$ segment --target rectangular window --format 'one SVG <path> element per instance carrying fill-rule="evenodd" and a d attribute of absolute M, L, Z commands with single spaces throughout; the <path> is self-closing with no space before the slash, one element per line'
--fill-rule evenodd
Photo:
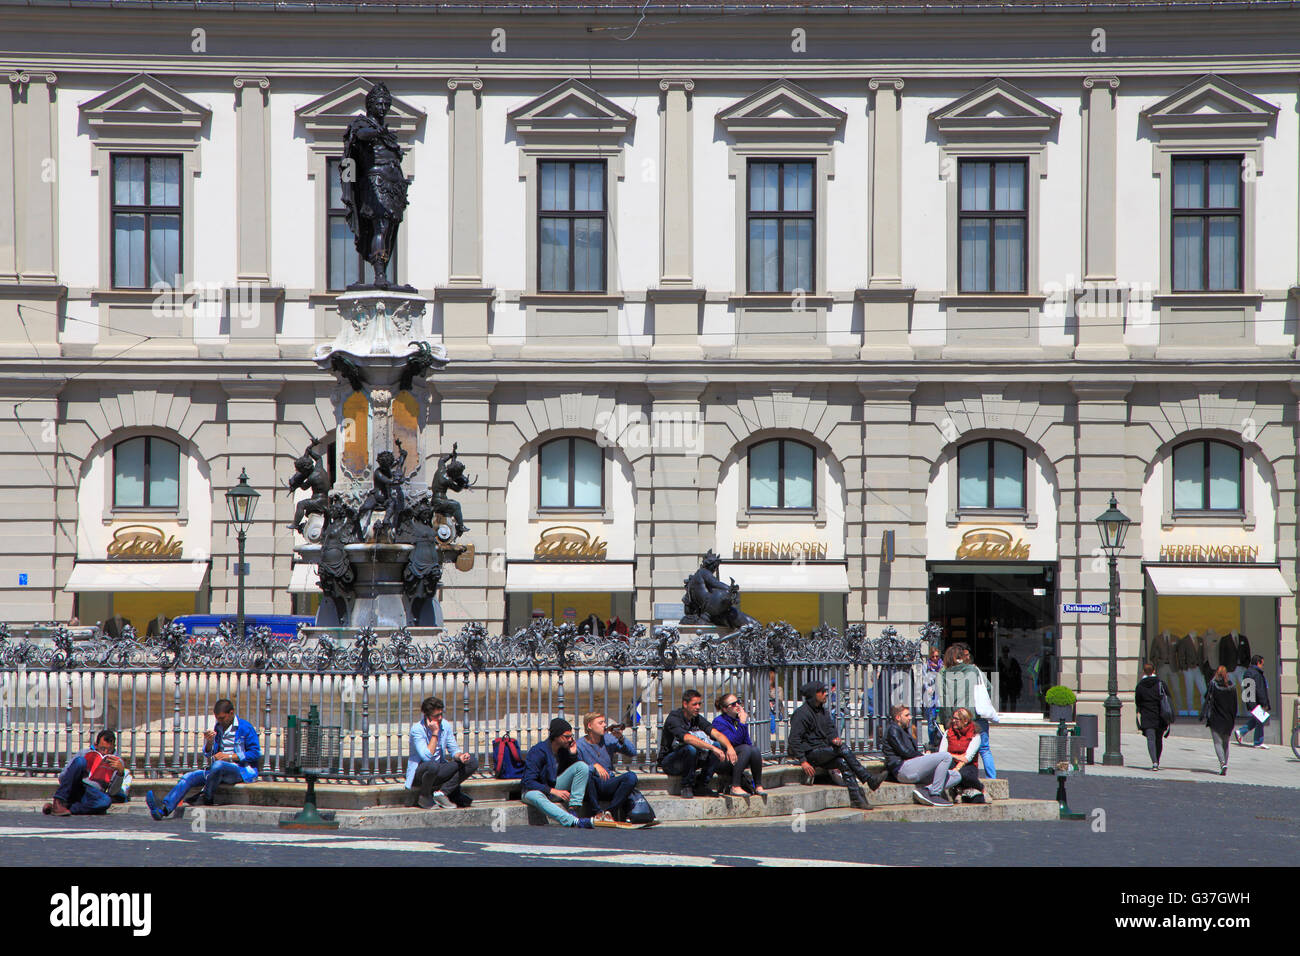
<path fill-rule="evenodd" d="M 1028 218 L 1026 195 L 1027 163 L 1023 160 L 961 160 L 959 167 L 959 220 L 957 225 L 959 249 L 959 291 L 966 293 L 1024 293 L 1027 287 L 1027 252 Z"/>
<path fill-rule="evenodd" d="M 1229 292 L 1242 290 L 1242 193 L 1241 180 L 1242 156 L 1229 157 L 1196 157 L 1176 158 L 1173 162 L 1173 193 L 1171 235 L 1172 283 L 1174 292 Z"/>
<path fill-rule="evenodd" d="M 374 270 L 357 252 L 353 235 L 348 224 L 348 211 L 342 200 L 341 159 L 331 158 L 326 160 L 327 197 L 326 221 L 327 291 L 341 291 L 354 284 L 368 281 L 373 282 Z M 389 270 L 390 279 L 397 276 L 397 250 L 393 249 Z"/>
<path fill-rule="evenodd" d="M 181 157 L 175 156 L 113 155 L 112 160 L 112 274 L 114 288 L 150 288 L 160 283 L 173 288 L 181 286 L 182 247 L 181 242 Z"/>
<path fill-rule="evenodd" d="M 604 161 L 545 161 L 538 163 L 538 289 L 542 292 L 606 292 L 606 246 L 607 224 L 606 167 Z"/>
<path fill-rule="evenodd" d="M 815 290 L 815 218 L 814 163 L 810 161 L 751 161 L 748 166 L 747 203 L 747 257 L 748 291 L 752 293 L 793 293 L 797 290 L 811 292 Z"/>

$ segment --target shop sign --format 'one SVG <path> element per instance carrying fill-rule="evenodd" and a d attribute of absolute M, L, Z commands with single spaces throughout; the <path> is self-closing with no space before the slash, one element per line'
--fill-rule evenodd
<path fill-rule="evenodd" d="M 739 542 L 733 544 L 733 559 L 774 560 L 825 560 L 828 555 L 828 543 L 813 541 L 755 541 Z"/>
<path fill-rule="evenodd" d="M 585 529 L 574 526 L 555 526 L 543 530 L 534 551 L 534 559 L 540 561 L 605 561 L 607 556 L 607 543 L 598 537 L 593 537 Z"/>
<path fill-rule="evenodd" d="M 1245 545 L 1161 545 L 1158 560 L 1168 562 L 1214 563 L 1252 563 L 1257 562 L 1260 550 L 1259 546 Z"/>
<path fill-rule="evenodd" d="M 1025 560 L 1029 558 L 1030 546 L 1023 539 L 1015 538 L 1007 531 L 997 528 L 974 528 L 965 532 L 956 550 L 956 557 L 960 559 L 981 560 Z"/>
<path fill-rule="evenodd" d="M 107 547 L 107 557 L 112 558 L 181 558 L 183 553 L 182 543 L 173 536 L 154 526 L 139 524 L 132 524 L 115 529 L 112 540 Z"/>

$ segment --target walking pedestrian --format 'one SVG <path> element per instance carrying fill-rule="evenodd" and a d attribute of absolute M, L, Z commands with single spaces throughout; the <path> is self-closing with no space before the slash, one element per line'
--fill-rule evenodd
<path fill-rule="evenodd" d="M 1207 689 L 1201 715 L 1210 730 L 1215 752 L 1220 764 L 1220 774 L 1226 777 L 1229 755 L 1229 739 L 1236 719 L 1237 703 L 1236 692 L 1224 666 L 1219 666 Z"/>
<path fill-rule="evenodd" d="M 939 703 L 939 675 L 943 668 L 942 656 L 937 646 L 932 646 L 923 672 L 922 683 L 923 704 L 926 709 L 927 726 L 930 748 L 933 750 L 937 749 L 940 741 L 940 729 L 938 721 Z"/>
<path fill-rule="evenodd" d="M 1256 717 L 1254 712 L 1257 707 L 1264 712 L 1267 721 L 1271 707 L 1267 682 L 1262 668 L 1263 656 L 1256 654 L 1251 659 L 1250 665 L 1245 671 L 1242 678 L 1242 694 L 1243 702 L 1251 711 L 1250 720 L 1243 726 L 1235 731 L 1234 735 L 1238 744 L 1243 744 L 1243 735 L 1253 729 L 1253 746 L 1258 749 L 1269 749 L 1263 742 L 1265 724 Z"/>
<path fill-rule="evenodd" d="M 1149 754 L 1152 762 L 1152 771 L 1158 771 L 1163 747 L 1163 739 L 1169 735 L 1169 725 L 1165 720 L 1165 710 L 1162 704 L 1162 698 L 1168 700 L 1168 689 L 1162 680 L 1155 674 L 1155 665 L 1149 662 L 1143 665 L 1143 676 L 1139 681 L 1135 689 L 1135 703 L 1138 714 L 1138 728 L 1146 737 Z"/>
<path fill-rule="evenodd" d="M 998 715 L 992 704 L 985 675 L 972 663 L 969 645 L 958 643 L 949 646 L 944 659 L 945 667 L 940 677 L 941 699 L 940 718 L 946 726 L 956 709 L 962 707 L 975 714 L 975 724 L 980 736 L 979 754 L 986 779 L 997 779 L 996 770 L 991 751 L 989 732 L 990 721 L 996 720 Z"/>

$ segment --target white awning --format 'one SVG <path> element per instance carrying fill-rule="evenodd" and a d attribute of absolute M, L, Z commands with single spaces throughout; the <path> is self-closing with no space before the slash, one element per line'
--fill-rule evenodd
<path fill-rule="evenodd" d="M 289 593 L 315 593 L 319 592 L 318 582 L 317 565 L 305 563 L 296 563 L 292 568 L 290 584 L 288 588 Z"/>
<path fill-rule="evenodd" d="M 185 561 L 153 562 L 121 561 L 117 562 L 79 562 L 75 564 L 64 590 L 70 592 L 122 592 L 145 591 L 194 592 L 200 589 L 208 568 L 208 562 Z"/>
<path fill-rule="evenodd" d="M 724 562 L 719 576 L 725 581 L 734 578 L 742 593 L 749 592 L 799 592 L 846 593 L 850 590 L 847 575 L 847 565 L 842 563 L 814 563 L 794 564 L 789 562 L 748 564 L 735 561 Z"/>
<path fill-rule="evenodd" d="M 599 592 L 626 593 L 634 591 L 633 564 L 627 563 L 587 562 L 522 563 L 512 562 L 507 565 L 506 592 Z"/>
<path fill-rule="evenodd" d="M 1253 596 L 1289 597 L 1293 593 L 1278 568 L 1233 566 L 1217 567 L 1148 567 L 1146 571 L 1157 593 L 1163 596 L 1196 596 L 1215 595 L 1244 597 Z"/>

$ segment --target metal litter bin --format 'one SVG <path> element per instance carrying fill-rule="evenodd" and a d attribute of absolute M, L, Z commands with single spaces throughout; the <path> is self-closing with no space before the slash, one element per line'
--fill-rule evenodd
<path fill-rule="evenodd" d="M 1066 777 L 1085 774 L 1085 739 L 1076 735 L 1057 734 L 1039 736 L 1039 772 L 1043 774 L 1056 774 L 1058 781 L 1057 798 L 1061 820 L 1083 820 L 1086 814 L 1070 812 L 1066 794 Z"/>
<path fill-rule="evenodd" d="M 341 742 L 342 732 L 340 726 L 321 726 L 318 708 L 312 704 L 305 722 L 293 715 L 288 718 L 285 735 L 286 771 L 303 774 L 307 781 L 307 792 L 302 810 L 290 820 L 280 820 L 280 827 L 290 829 L 338 829 L 333 812 L 319 813 L 316 804 L 315 785 L 317 778 L 336 772 L 341 758 Z"/>

